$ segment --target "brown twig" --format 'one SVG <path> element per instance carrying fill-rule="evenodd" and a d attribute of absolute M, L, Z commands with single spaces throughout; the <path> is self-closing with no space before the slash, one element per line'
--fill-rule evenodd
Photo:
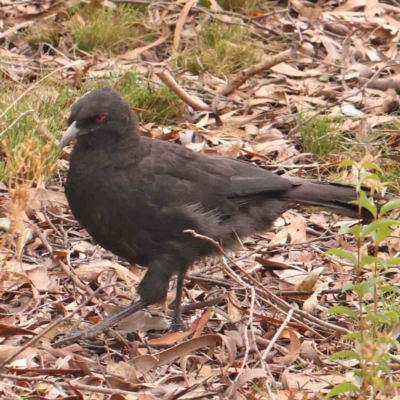
<path fill-rule="evenodd" d="M 229 82 L 223 87 L 217 90 L 217 94 L 222 95 L 226 95 L 233 92 L 234 90 L 238 88 L 247 80 L 253 76 L 259 74 L 264 71 L 269 69 L 274 66 L 286 61 L 290 59 L 292 53 L 291 49 L 282 53 L 272 56 L 258 64 L 252 66 L 241 71 Z"/>
<path fill-rule="evenodd" d="M 82 283 L 81 281 L 71 269 L 72 268 L 68 268 L 66 264 L 65 264 L 60 260 L 58 260 L 60 266 L 63 271 L 71 278 L 75 285 L 85 292 L 92 296 L 94 292 L 89 286 Z M 102 303 L 99 300 L 94 298 L 95 303 L 100 304 Z"/>
<path fill-rule="evenodd" d="M 47 249 L 51 256 L 53 254 L 53 250 L 50 244 L 47 239 L 43 233 L 37 225 L 33 225 L 33 228 L 35 233 L 39 238 L 46 249 Z"/>
<path fill-rule="evenodd" d="M 257 287 L 256 291 L 262 301 L 277 310 L 278 312 L 283 313 L 288 310 L 293 309 L 294 315 L 298 317 L 293 319 L 307 330 L 319 337 L 323 338 L 323 336 L 317 332 L 303 321 L 301 319 L 307 320 L 318 326 L 338 332 L 348 334 L 350 331 L 342 327 L 325 322 L 315 317 L 308 313 L 301 310 L 294 309 L 284 300 L 263 286 L 246 271 L 234 262 L 226 253 L 216 241 L 205 236 L 196 234 L 193 230 L 187 230 L 187 232 L 211 243 L 214 244 L 223 255 L 250 280 L 253 285 Z"/>
<path fill-rule="evenodd" d="M 292 317 L 293 313 L 293 309 L 290 309 L 285 319 L 282 324 L 276 332 L 274 336 L 271 340 L 267 347 L 264 351 L 262 355 L 262 361 L 266 361 L 267 358 L 269 353 L 274 346 L 276 342 L 280 337 L 282 333 L 286 328 Z"/>
<path fill-rule="evenodd" d="M 212 111 L 211 107 L 209 106 L 197 97 L 190 95 L 184 90 L 178 84 L 175 79 L 170 72 L 170 71 L 165 68 L 157 68 L 155 73 L 161 81 L 183 101 L 191 107 L 196 111 Z M 155 54 L 151 52 L 146 52 L 142 54 L 146 60 L 151 63 L 159 62 Z"/>
<path fill-rule="evenodd" d="M 196 111 L 212 111 L 210 106 L 209 106 L 197 97 L 191 95 L 182 89 L 171 74 L 166 68 L 157 72 L 155 72 L 161 81 L 182 100 Z"/>

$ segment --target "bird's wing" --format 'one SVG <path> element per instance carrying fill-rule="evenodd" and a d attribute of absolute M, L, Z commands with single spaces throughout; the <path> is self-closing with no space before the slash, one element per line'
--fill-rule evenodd
<path fill-rule="evenodd" d="M 159 186 L 182 194 L 187 199 L 192 197 L 205 203 L 204 198 L 210 197 L 232 199 L 270 193 L 282 193 L 292 188 L 294 184 L 290 181 L 253 165 L 249 163 L 223 157 L 210 155 L 201 155 L 190 151 L 178 145 L 146 139 L 143 140 L 150 149 L 148 156 L 143 159 L 141 169 L 146 170 L 145 164 L 151 164 L 154 176 Z"/>

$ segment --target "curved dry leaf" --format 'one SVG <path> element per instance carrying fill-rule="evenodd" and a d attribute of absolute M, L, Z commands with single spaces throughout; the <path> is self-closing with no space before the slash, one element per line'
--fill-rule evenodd
<path fill-rule="evenodd" d="M 260 129 L 258 135 L 254 138 L 253 142 L 256 143 L 263 143 L 270 142 L 276 140 L 281 140 L 285 138 L 282 132 L 279 130 L 275 128 L 271 128 L 270 126 L 265 126 L 261 128 Z"/>
<path fill-rule="evenodd" d="M 56 191 L 48 190 L 40 188 L 33 188 L 29 190 L 29 209 L 34 210 L 39 210 L 43 207 L 45 208 L 49 206 L 53 206 L 60 205 L 67 207 L 67 201 L 66 197 L 64 193 L 60 191 Z"/>
<path fill-rule="evenodd" d="M 300 353 L 301 343 L 298 334 L 294 331 L 290 329 L 285 329 L 280 336 L 280 338 L 289 338 L 288 354 L 277 360 L 278 364 L 290 365 L 294 363 L 297 359 Z"/>
<path fill-rule="evenodd" d="M 301 388 L 303 394 L 307 391 L 314 393 L 341 383 L 349 381 L 349 377 L 345 375 L 322 373 L 315 373 L 289 373 L 285 375 L 286 383 L 286 390 L 289 390 Z"/>
<path fill-rule="evenodd" d="M 9 232 L 11 225 L 11 220 L 7 217 L 4 217 L 0 218 L 0 231 L 5 232 Z"/>
<path fill-rule="evenodd" d="M 309 42 L 304 42 L 299 48 L 299 52 L 304 55 L 306 56 L 315 57 L 316 52 L 314 46 Z"/>
<path fill-rule="evenodd" d="M 124 380 L 124 382 L 131 383 L 137 383 L 138 381 L 138 375 L 136 370 L 135 367 L 128 363 L 123 361 L 120 362 L 115 364 L 116 363 L 108 363 L 107 366 L 107 370 L 111 373 L 115 374 L 116 375 Z M 134 361 L 133 359 L 132 362 Z"/>
<path fill-rule="evenodd" d="M 232 364 L 236 356 L 236 346 L 233 340 L 222 335 L 212 334 L 210 335 L 205 335 L 188 341 L 180 344 L 172 348 L 158 354 L 158 362 L 156 367 L 175 361 L 176 359 L 188 354 L 201 348 L 213 346 L 218 342 L 224 342 L 228 351 L 228 355 L 229 363 Z"/>
<path fill-rule="evenodd" d="M 267 376 L 265 370 L 260 368 L 256 368 L 256 369 L 247 370 L 242 374 L 240 376 L 233 385 L 226 390 L 224 394 L 225 397 L 233 400 L 236 399 L 236 394 L 237 390 L 238 390 L 248 382 L 258 378 L 266 378 Z"/>
<path fill-rule="evenodd" d="M 236 128 L 245 126 L 247 124 L 258 118 L 262 111 L 258 110 L 253 110 L 252 114 L 248 115 L 232 115 L 237 112 L 229 112 L 220 116 L 220 118 L 224 124 L 225 125 L 234 125 Z"/>
<path fill-rule="evenodd" d="M 290 372 L 289 374 L 289 369 L 286 368 L 282 373 L 281 378 L 281 382 L 283 390 L 289 391 L 290 390 L 291 390 L 289 382 Z"/>
<path fill-rule="evenodd" d="M 242 319 L 242 315 L 239 309 L 232 304 L 232 299 L 234 300 L 236 304 L 240 304 L 240 303 L 236 296 L 236 291 L 234 290 L 230 290 L 227 305 L 228 316 L 232 322 L 238 322 Z"/>
<path fill-rule="evenodd" d="M 396 19 L 389 15 L 382 15 L 383 18 L 387 23 L 389 25 L 398 31 L 400 30 L 400 22 Z"/>
<path fill-rule="evenodd" d="M 360 76 L 366 78 L 371 78 L 369 77 L 373 76 L 374 72 L 370 67 L 364 64 L 360 63 L 354 63 L 347 68 L 345 75 L 345 79 L 351 79 L 348 75 L 349 74 L 353 72 L 354 74 L 354 72 L 358 73 L 357 75 L 351 74 L 351 78 L 355 78 L 353 77 Z"/>
<path fill-rule="evenodd" d="M 81 253 L 87 255 L 93 255 L 95 251 L 96 247 L 96 246 L 86 241 L 80 241 L 76 243 L 71 247 L 72 252 Z"/>
<path fill-rule="evenodd" d="M 344 103 L 339 107 L 342 114 L 348 116 L 360 118 L 363 118 L 365 114 L 361 111 L 354 107 L 353 105 Z"/>
<path fill-rule="evenodd" d="M 169 324 L 166 318 L 162 316 L 151 316 L 148 312 L 144 311 L 139 311 L 120 321 L 117 325 L 117 330 L 125 332 L 146 332 L 152 330 L 156 330 L 160 331 L 165 330 L 169 328 Z M 102 305 L 107 312 L 107 314 L 111 315 L 114 313 L 109 313 L 109 309 L 110 305 L 106 308 L 106 304 Z M 118 308 L 115 308 L 115 312 L 119 312 Z"/>
<path fill-rule="evenodd" d="M 233 158 L 235 159 L 239 157 L 242 145 L 242 141 L 240 139 L 236 141 L 225 141 L 212 149 L 222 156 L 229 158 Z"/>
<path fill-rule="evenodd" d="M 284 161 L 287 163 L 290 163 L 290 160 L 298 155 L 299 155 L 299 151 L 295 148 L 293 143 L 289 140 L 282 139 L 280 140 L 275 140 L 270 142 L 257 144 L 253 146 L 254 148 L 254 152 L 263 156 L 267 156 L 277 152 L 276 161 L 278 163 Z"/>
<path fill-rule="evenodd" d="M 183 339 L 191 335 L 195 330 L 197 326 L 195 322 L 191 328 L 191 329 L 185 332 L 175 332 L 169 333 L 161 337 L 148 340 L 148 343 L 155 346 L 164 345 L 170 345 L 174 344 Z"/>
<path fill-rule="evenodd" d="M 313 104 L 324 107 L 328 104 L 326 100 L 317 97 L 307 96 L 290 95 L 287 97 L 291 100 L 291 104 L 294 104 L 299 111 L 303 111 L 308 108 Z"/>
<path fill-rule="evenodd" d="M 341 36 L 346 36 L 350 34 L 351 30 L 350 28 L 343 24 L 335 22 L 336 23 L 328 23 L 324 25 L 324 29 L 329 32 L 331 32 Z"/>
<path fill-rule="evenodd" d="M 314 311 L 320 302 L 318 298 L 319 295 L 322 289 L 322 284 L 321 286 L 320 284 L 321 288 L 320 290 L 313 291 L 315 292 L 305 300 L 302 307 L 302 310 L 310 313 L 314 312 Z"/>
<path fill-rule="evenodd" d="M 173 42 L 172 49 L 172 55 L 176 54 L 179 50 L 180 42 L 182 31 L 189 13 L 192 7 L 196 4 L 198 0 L 189 0 L 185 5 L 181 11 L 178 19 L 176 23 Z"/>
<path fill-rule="evenodd" d="M 286 227 L 286 231 L 287 231 L 290 237 L 290 243 L 301 243 L 306 241 L 307 240 L 306 231 L 307 223 L 305 219 L 305 218 L 300 215 L 294 215 L 296 216 L 291 216 L 291 220 L 290 224 Z"/>
<path fill-rule="evenodd" d="M 286 229 L 282 229 L 270 240 L 269 245 L 270 246 L 285 244 L 288 242 L 289 234 L 289 233 Z"/>
<path fill-rule="evenodd" d="M 93 281 L 97 279 L 100 274 L 107 271 L 111 269 L 115 271 L 118 278 L 125 282 L 126 284 L 131 285 L 139 282 L 141 280 L 136 275 L 129 271 L 129 269 L 119 264 L 110 262 L 109 260 L 104 260 L 94 263 L 85 265 L 81 265 L 77 268 L 75 270 L 76 275 L 81 279 L 85 281 Z"/>
<path fill-rule="evenodd" d="M 380 22 L 381 24 L 385 22 L 382 18 L 376 17 L 381 15 L 381 11 L 382 11 L 378 0 L 368 0 L 364 9 L 365 17 L 365 18 L 367 22 L 375 23 L 379 24 Z"/>
<path fill-rule="evenodd" d="M 143 393 L 140 393 L 136 394 L 131 394 L 133 395 L 125 394 L 126 395 L 118 394 L 112 394 L 109 400 L 157 400 L 157 398 L 151 395 Z"/>
<path fill-rule="evenodd" d="M 188 374 L 188 362 L 190 359 L 194 359 L 198 364 L 200 360 L 201 361 L 202 357 L 195 355 L 186 355 L 188 356 L 183 356 L 180 361 L 180 368 L 182 372 L 183 377 L 187 386 L 188 388 L 196 382 L 193 382 L 192 374 Z M 212 371 L 210 369 L 208 376 L 212 375 Z M 198 371 L 197 376 L 198 376 L 200 371 Z M 201 369 L 204 367 L 203 365 Z M 190 364 L 189 369 L 191 366 Z"/>
<path fill-rule="evenodd" d="M 342 57 L 341 52 L 340 54 L 341 46 L 341 45 L 331 38 L 330 38 L 326 36 L 321 36 L 321 41 L 327 52 L 332 62 L 334 62 L 341 59 Z"/>
<path fill-rule="evenodd" d="M 314 77 L 323 75 L 322 74 L 322 72 L 318 70 L 312 69 L 306 69 L 303 71 L 296 69 L 290 65 L 285 63 L 281 63 L 270 68 L 272 70 L 277 73 L 293 77 L 309 77 L 314 76 Z"/>
<path fill-rule="evenodd" d="M 228 364 L 229 366 L 233 364 L 236 359 L 237 351 L 237 349 L 236 342 L 230 337 L 220 334 L 219 336 L 221 337 L 224 346 L 227 351 L 228 359 Z"/>
<path fill-rule="evenodd" d="M 323 15 L 322 14 L 322 9 L 319 7 L 307 7 L 303 5 L 300 1 L 301 0 L 289 0 L 295 10 L 303 17 L 313 19 L 318 18 Z"/>
<path fill-rule="evenodd" d="M 317 353 L 313 345 L 313 341 L 306 340 L 301 344 L 300 351 L 300 355 L 305 359 L 309 361 L 311 361 L 316 365 L 322 369 L 325 365 L 320 358 Z"/>
<path fill-rule="evenodd" d="M 106 381 L 110 389 L 118 389 L 132 392 L 138 385 L 139 384 L 134 384 L 126 382 L 122 379 L 116 376 L 106 376 Z M 98 381 L 98 378 L 95 382 L 96 385 Z M 86 381 L 82 380 L 84 381 L 80 383 L 84 383 Z"/>
<path fill-rule="evenodd" d="M 307 276 L 297 287 L 296 291 L 312 291 L 314 288 L 319 279 L 321 274 L 324 270 L 326 268 L 322 267 L 318 267 L 320 268 L 316 268 L 310 272 Z"/>
<path fill-rule="evenodd" d="M 54 363 L 55 359 L 48 353 L 46 351 L 31 347 L 29 347 L 16 356 L 13 360 L 14 361 L 23 359 L 30 358 L 37 356 L 46 357 L 50 362 L 50 358 Z M 19 351 L 20 348 L 16 346 L 0 345 L 0 363 L 2 363 L 8 358 Z"/>
<path fill-rule="evenodd" d="M 244 126 L 245 131 L 245 136 L 247 140 L 250 140 L 255 137 L 259 134 L 259 127 L 254 124 L 250 123 L 249 123 Z M 1 217 L 0 219 L 1 221 Z"/>
<path fill-rule="evenodd" d="M 3 324 L 0 324 L 0 337 L 8 337 L 22 335 L 31 335 L 35 336 L 37 335 L 35 332 L 28 330 L 16 327 Z"/>
<path fill-rule="evenodd" d="M 200 337 L 202 334 L 203 329 L 204 329 L 208 322 L 211 314 L 212 308 L 210 307 L 208 308 L 207 308 L 201 317 L 201 318 L 196 321 L 195 329 L 193 334 L 193 338 Z"/>
<path fill-rule="evenodd" d="M 239 346 L 239 348 L 244 346 L 244 342 L 243 337 L 239 332 L 234 330 L 229 330 L 231 331 L 226 330 L 224 335 L 232 339 L 235 343 L 238 348 Z"/>
<path fill-rule="evenodd" d="M 41 290 L 49 290 L 47 291 L 57 290 L 58 286 L 56 280 L 50 275 L 49 274 L 46 268 L 42 267 L 39 267 L 34 269 L 26 272 L 29 278 L 35 287 L 36 289 Z"/>
<path fill-rule="evenodd" d="M 377 116 L 372 116 L 367 118 L 367 123 L 373 128 L 377 126 L 385 124 L 396 121 L 397 123 L 398 119 L 398 116 L 396 115 L 381 115 Z"/>
<path fill-rule="evenodd" d="M 158 361 L 157 357 L 152 355 L 143 355 L 133 358 L 131 362 L 131 363 L 134 367 L 137 373 L 138 377 L 140 377 L 146 374 L 150 371 L 157 365 Z"/>

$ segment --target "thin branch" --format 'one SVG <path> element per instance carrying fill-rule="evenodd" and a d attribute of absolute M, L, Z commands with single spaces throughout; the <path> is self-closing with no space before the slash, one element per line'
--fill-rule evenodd
<path fill-rule="evenodd" d="M 276 65 L 277 65 L 290 59 L 292 53 L 291 49 L 282 53 L 272 56 L 260 63 L 252 66 L 241 71 L 229 82 L 223 87 L 217 90 L 217 94 L 222 95 L 226 95 L 232 92 L 236 89 L 240 87 L 244 82 L 253 76 L 265 71 Z"/>
<path fill-rule="evenodd" d="M 166 68 L 161 71 L 155 72 L 161 81 L 182 100 L 196 111 L 212 111 L 210 106 L 209 106 L 197 97 L 189 95 L 187 92 L 182 89 L 171 74 Z"/>

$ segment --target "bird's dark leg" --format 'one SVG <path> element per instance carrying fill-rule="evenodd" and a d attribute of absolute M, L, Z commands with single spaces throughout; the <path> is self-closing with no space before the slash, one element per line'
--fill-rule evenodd
<path fill-rule="evenodd" d="M 73 331 L 68 333 L 66 337 L 55 343 L 54 346 L 56 347 L 68 342 L 74 342 L 77 340 L 86 340 L 91 339 L 103 332 L 107 330 L 113 325 L 132 314 L 141 310 L 151 304 L 151 303 L 142 300 L 142 299 L 130 305 L 118 313 L 111 316 L 105 319 L 86 331 Z"/>
<path fill-rule="evenodd" d="M 185 271 L 180 271 L 177 276 L 176 296 L 175 301 L 173 319 L 171 325 L 170 332 L 177 332 L 182 331 L 186 328 L 181 318 L 182 308 L 182 302 L 183 284 L 185 276 Z"/>
<path fill-rule="evenodd" d="M 169 280 L 172 274 L 168 268 L 162 268 L 162 262 L 156 262 L 150 266 L 138 287 L 137 292 L 140 296 L 140 300 L 130 305 L 118 313 L 100 322 L 90 329 L 83 332 L 78 332 L 74 331 L 67 334 L 65 338 L 55 343 L 56 346 L 69 342 L 72 342 L 78 340 L 85 340 L 90 339 L 107 330 L 114 324 L 136 312 L 150 305 L 160 303 L 166 300 Z"/>

